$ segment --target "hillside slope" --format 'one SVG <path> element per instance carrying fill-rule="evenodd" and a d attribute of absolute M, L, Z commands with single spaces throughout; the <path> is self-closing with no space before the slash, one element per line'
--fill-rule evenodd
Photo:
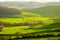
<path fill-rule="evenodd" d="M 38 8 L 28 9 L 25 10 L 24 8 L 24 11 L 35 13 L 37 13 L 41 15 L 42 16 L 51 18 L 56 19 L 60 18 L 60 6 L 47 6 L 45 7 Z"/>

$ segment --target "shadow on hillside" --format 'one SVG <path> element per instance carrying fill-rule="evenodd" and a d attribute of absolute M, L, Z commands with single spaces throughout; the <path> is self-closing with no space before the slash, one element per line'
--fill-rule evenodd
<path fill-rule="evenodd" d="M 5 18 L 6 17 L 10 18 L 14 18 L 17 17 L 13 15 L 21 14 L 21 10 L 17 8 L 13 8 L 8 6 L 0 6 L 0 18 Z"/>

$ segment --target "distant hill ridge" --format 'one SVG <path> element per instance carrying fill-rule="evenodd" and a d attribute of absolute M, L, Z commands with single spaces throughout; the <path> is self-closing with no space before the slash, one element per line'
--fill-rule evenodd
<path fill-rule="evenodd" d="M 22 7 L 20 8 L 27 7 L 37 7 L 48 6 L 60 5 L 60 2 L 50 2 L 44 3 L 31 1 L 32 2 L 0 2 L 0 5 L 9 6 Z"/>

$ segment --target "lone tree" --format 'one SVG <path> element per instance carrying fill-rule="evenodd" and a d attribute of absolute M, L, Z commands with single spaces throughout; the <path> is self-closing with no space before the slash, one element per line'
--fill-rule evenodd
<path fill-rule="evenodd" d="M 1 32 L 4 26 L 4 24 L 1 20 L 0 23 L 0 30 Z"/>

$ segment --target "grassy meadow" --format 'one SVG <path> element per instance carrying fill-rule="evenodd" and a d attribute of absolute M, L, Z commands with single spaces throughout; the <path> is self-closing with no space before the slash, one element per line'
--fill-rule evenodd
<path fill-rule="evenodd" d="M 28 10 L 27 9 L 22 9 L 23 11 L 20 13 L 19 14 L 16 14 L 12 16 L 11 15 L 4 16 L 4 14 L 1 14 L 1 16 L 0 16 L 0 27 L 1 27 L 1 25 L 4 25 L 2 26 L 3 28 L 2 29 L 0 28 L 1 31 L 0 31 L 0 35 L 1 35 L 0 37 L 1 39 L 4 38 L 4 35 L 7 35 L 9 37 L 9 35 L 11 36 L 13 34 L 12 38 L 8 39 L 7 40 L 57 40 L 60 39 L 59 37 L 60 37 L 60 19 L 59 18 L 60 16 L 59 16 L 59 13 L 58 13 L 57 16 L 56 13 L 58 12 L 58 10 L 57 11 L 55 10 L 55 12 L 56 12 L 54 16 L 54 11 L 51 9 L 52 8 L 55 9 L 57 7 L 58 9 L 60 10 L 60 9 L 59 9 L 60 7 L 58 6 L 58 7 L 57 6 L 54 8 L 54 7 L 51 7 L 51 8 L 50 7 L 42 7 L 42 8 L 37 8 L 37 9 L 28 9 Z M 6 40 L 6 39 L 3 39 L 3 40 Z M 47 12 L 47 10 L 49 11 Z M 52 13 L 50 11 L 52 11 Z M 47 13 L 49 14 L 47 15 Z M 2 17 L 3 15 L 4 17 Z M 48 8 L 46 9 L 46 8 Z M 36 11 L 36 10 L 38 10 Z M 44 13 L 46 13 L 44 14 Z M 55 18 L 55 17 L 57 17 Z M 22 34 L 24 34 L 22 35 Z M 1 38 L 1 37 L 3 37 Z M 33 12 L 32 12 L 33 11 Z M 42 15 L 41 15 L 42 14 Z M 53 15 L 52 14 L 53 14 Z M 56 15 L 56 16 L 55 15 Z M 49 16 L 49 17 L 48 16 Z M 26 38 L 25 38 L 26 37 Z"/>

